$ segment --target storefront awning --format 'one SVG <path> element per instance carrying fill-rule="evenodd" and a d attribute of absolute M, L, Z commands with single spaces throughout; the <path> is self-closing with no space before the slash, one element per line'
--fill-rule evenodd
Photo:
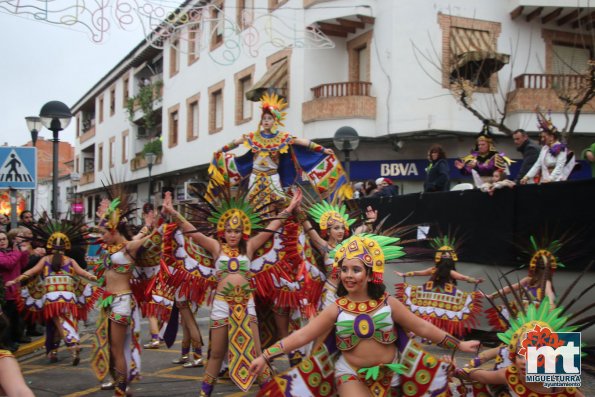
<path fill-rule="evenodd" d="M 248 100 L 256 102 L 260 101 L 262 95 L 269 90 L 275 90 L 279 95 L 284 96 L 285 92 L 280 92 L 278 91 L 283 90 L 287 87 L 288 77 L 288 60 L 286 58 L 274 64 L 263 76 L 263 77 L 248 90 L 245 95 Z"/>

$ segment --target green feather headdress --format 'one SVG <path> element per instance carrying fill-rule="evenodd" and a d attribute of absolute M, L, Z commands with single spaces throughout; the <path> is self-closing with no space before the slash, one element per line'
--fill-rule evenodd
<path fill-rule="evenodd" d="M 442 254 L 445 252 L 450 252 L 453 261 L 458 262 L 458 256 L 456 250 L 457 246 L 457 242 L 455 238 L 451 236 L 447 235 L 436 237 L 429 241 L 431 246 L 436 252 L 434 258 L 435 263 L 439 263 L 442 258 Z"/>
<path fill-rule="evenodd" d="M 335 205 L 324 200 L 320 202 L 312 204 L 308 210 L 308 213 L 319 226 L 322 234 L 325 235 L 330 228 L 337 222 L 342 223 L 347 233 L 350 227 L 356 220 L 349 217 L 345 204 Z"/>
<path fill-rule="evenodd" d="M 383 283 L 383 275 L 385 262 L 399 258 L 405 255 L 402 247 L 394 244 L 400 242 L 399 238 L 370 234 L 358 234 L 345 240 L 331 251 L 329 255 L 334 258 L 333 266 L 334 270 L 338 269 L 339 263 L 345 259 L 358 259 L 362 261 L 365 266 L 372 268 L 373 277 L 372 282 L 378 284 Z"/>
<path fill-rule="evenodd" d="M 254 211 L 249 203 L 241 198 L 229 198 L 229 200 L 221 200 L 218 207 L 212 212 L 212 216 L 208 217 L 208 221 L 216 225 L 216 229 L 218 237 L 223 237 L 226 226 L 229 225 L 233 228 L 238 228 L 242 229 L 242 239 L 247 240 L 250 236 L 253 229 L 262 229 L 261 220 L 260 216 Z"/>
<path fill-rule="evenodd" d="M 548 264 L 551 271 L 554 271 L 558 267 L 564 268 L 565 266 L 560 261 L 557 255 L 558 251 L 562 248 L 563 243 L 559 240 L 552 241 L 547 244 L 541 244 L 541 247 L 538 245 L 534 236 L 530 236 L 530 240 L 532 252 L 530 261 L 529 262 L 529 272 L 534 273 L 541 259 L 544 265 Z"/>

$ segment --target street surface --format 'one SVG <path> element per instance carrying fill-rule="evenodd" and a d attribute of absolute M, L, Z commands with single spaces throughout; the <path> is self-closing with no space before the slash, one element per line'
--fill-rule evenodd
<path fill-rule="evenodd" d="M 43 338 L 38 338 L 30 345 L 24 345 L 18 354 L 20 363 L 27 382 L 37 397 L 47 397 L 112 396 L 112 391 L 101 391 L 97 381 L 90 368 L 91 335 L 94 329 L 95 312 L 93 312 L 87 325 L 81 324 L 82 348 L 81 361 L 78 367 L 72 367 L 69 352 L 63 348 L 59 352 L 59 363 L 49 364 L 43 351 Z M 142 381 L 133 383 L 132 388 L 135 396 L 197 396 L 204 368 L 185 368 L 170 363 L 180 355 L 181 332 L 174 346 L 170 349 L 165 347 L 155 350 L 143 350 L 142 363 Z M 402 280 L 394 274 L 394 270 L 405 271 L 420 270 L 433 265 L 429 262 L 413 264 L 389 264 L 384 275 L 389 292 L 394 292 L 394 283 Z M 485 277 L 487 270 L 494 278 L 498 270 L 492 266 L 462 263 L 456 266 L 458 271 L 473 277 Z M 255 396 L 256 386 L 251 393 L 242 393 L 228 380 L 221 380 L 215 389 L 214 396 Z M 559 270 L 553 280 L 557 292 L 562 293 L 566 284 L 576 277 L 576 273 Z M 585 396 L 595 396 L 595 378 L 592 371 L 588 374 L 583 366 L 582 381 Z M 202 307 L 196 315 L 204 340 L 208 338 L 208 310 Z M 595 281 L 595 274 L 591 273 L 579 282 L 577 290 Z M 149 340 L 148 323 L 143 318 L 141 335 L 144 344 Z M 457 362 L 464 365 L 472 355 L 457 353 Z M 595 339 L 591 332 L 584 335 L 583 341 L 590 345 L 595 345 Z M 287 360 L 283 359 L 278 364 L 281 369 L 286 368 Z M 424 282 L 424 277 L 416 280 L 408 279 L 409 282 L 418 283 Z M 468 290 L 474 287 L 459 283 L 459 287 Z M 485 292 L 492 292 L 493 288 L 484 283 Z M 585 301 L 577 305 L 576 310 L 590 303 Z M 526 272 L 522 270 L 518 273 L 521 278 Z M 510 280 L 517 280 L 516 272 Z M 440 353 L 433 346 L 432 352 Z M 483 329 L 488 329 L 484 324 Z M 33 351 L 36 346 L 38 350 Z"/>

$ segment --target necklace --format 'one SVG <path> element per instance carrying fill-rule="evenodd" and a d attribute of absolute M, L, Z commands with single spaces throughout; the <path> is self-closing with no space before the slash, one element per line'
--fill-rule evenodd
<path fill-rule="evenodd" d="M 227 244 L 222 244 L 222 250 L 224 254 L 231 258 L 235 258 L 239 256 L 240 254 L 238 249 L 229 247 Z"/>
<path fill-rule="evenodd" d="M 123 249 L 126 244 L 126 242 L 120 242 L 122 243 L 112 244 L 106 245 L 105 249 L 107 250 L 110 255 L 120 251 Z"/>

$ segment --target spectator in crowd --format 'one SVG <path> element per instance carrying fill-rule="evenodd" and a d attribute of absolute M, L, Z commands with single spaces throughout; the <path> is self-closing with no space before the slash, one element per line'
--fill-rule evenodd
<path fill-rule="evenodd" d="M 27 210 L 25 210 L 21 212 L 20 217 L 19 226 L 22 226 L 30 228 L 34 223 L 33 215 L 31 211 Z"/>
<path fill-rule="evenodd" d="M 595 177 L 595 143 L 594 143 L 582 151 L 582 158 L 590 163 L 591 167 L 591 174 L 594 179 Z"/>
<path fill-rule="evenodd" d="M 354 184 L 353 187 L 354 192 L 353 197 L 355 199 L 363 198 L 365 195 L 363 182 L 358 182 Z"/>
<path fill-rule="evenodd" d="M 0 232 L 8 232 L 10 229 L 10 219 L 8 215 L 4 214 L 0 214 Z"/>
<path fill-rule="evenodd" d="M 481 191 L 493 195 L 496 189 L 501 189 L 505 187 L 512 188 L 515 186 L 515 182 L 508 179 L 504 169 L 495 169 L 490 182 L 484 182 L 479 178 L 475 178 L 477 186 Z"/>
<path fill-rule="evenodd" d="M 524 129 L 518 129 L 512 135 L 515 146 L 516 144 L 517 150 L 523 155 L 523 161 L 519 171 L 515 180 L 518 184 L 520 181 L 527 173 L 530 170 L 537 160 L 541 149 L 539 145 L 530 140 Z"/>
<path fill-rule="evenodd" d="M 381 197 L 389 197 L 396 196 L 399 194 L 397 186 L 393 185 L 393 183 L 390 179 L 386 178 L 378 178 L 375 182 L 378 187 L 378 191 L 370 196 L 374 198 Z"/>
<path fill-rule="evenodd" d="M 429 148 L 428 155 L 429 164 L 426 170 L 426 179 L 424 183 L 424 192 L 431 192 L 450 191 L 450 169 L 446 159 L 446 155 L 442 147 L 438 144 L 434 144 Z"/>
<path fill-rule="evenodd" d="M 8 236 L 5 232 L 0 232 L 0 275 L 4 283 L 15 279 L 21 275 L 21 271 L 26 266 L 28 259 L 28 251 L 22 251 L 16 238 L 10 242 Z M 5 295 L 2 310 L 6 315 L 10 322 L 9 330 L 4 337 L 4 345 L 8 347 L 12 352 L 18 350 L 18 343 L 22 336 L 22 332 L 19 326 L 20 322 L 20 318 L 17 307 L 17 296 L 20 286 L 14 285 L 5 289 Z"/>
<path fill-rule="evenodd" d="M 372 195 L 378 191 L 378 188 L 376 182 L 373 180 L 367 180 L 364 184 L 364 188 L 365 196 L 368 197 Z"/>
<path fill-rule="evenodd" d="M 20 226 L 9 233 L 9 240 L 13 240 L 13 232 L 17 233 L 14 239 L 20 246 L 22 251 L 28 252 L 29 256 L 26 266 L 22 269 L 21 273 L 22 273 L 34 267 L 43 256 L 47 253 L 44 247 L 40 247 L 34 248 L 31 243 L 31 239 L 33 238 L 33 232 L 27 227 Z M 20 340 L 27 341 L 29 337 L 43 336 L 43 332 L 37 331 L 37 322 L 31 319 L 23 319 L 21 316 L 21 324 L 20 329 L 22 329 L 23 324 L 26 328 L 26 336 Z M 27 282 L 22 282 L 20 286 L 25 286 Z M 35 281 L 27 280 L 31 283 Z"/>
<path fill-rule="evenodd" d="M 539 183 L 543 183 L 565 181 L 573 170 L 575 163 L 574 154 L 568 150 L 568 148 L 564 143 L 560 142 L 561 134 L 551 122 L 551 117 L 547 117 L 539 112 L 537 114 L 539 127 L 545 134 L 545 146 L 542 147 L 538 158 L 529 171 L 520 180 L 520 184 L 526 184 L 531 178 L 539 178 Z"/>

